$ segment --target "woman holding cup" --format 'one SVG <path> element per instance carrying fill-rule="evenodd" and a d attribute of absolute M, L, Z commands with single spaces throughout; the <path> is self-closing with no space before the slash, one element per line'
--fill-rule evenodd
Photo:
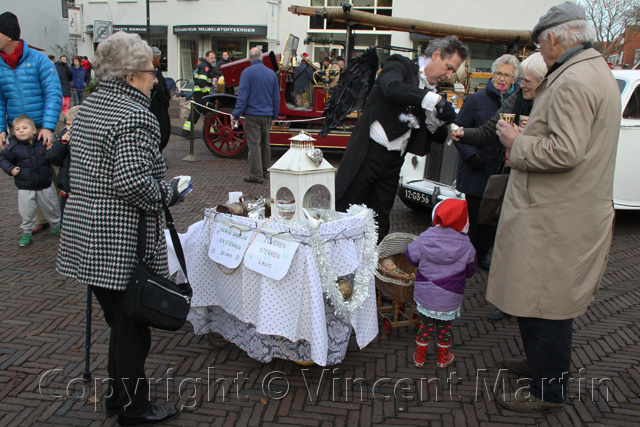
<path fill-rule="evenodd" d="M 451 136 L 454 141 L 458 141 L 464 144 L 479 147 L 489 146 L 499 141 L 496 131 L 496 124 L 501 119 L 501 115 L 513 114 L 514 119 L 513 123 L 524 129 L 529 118 L 529 114 L 533 105 L 533 101 L 536 95 L 536 90 L 544 78 L 547 72 L 547 67 L 543 59 L 541 54 L 537 52 L 522 61 L 518 69 L 520 88 L 504 102 L 502 106 L 495 115 L 481 126 L 477 128 L 459 128 L 451 132 Z"/>

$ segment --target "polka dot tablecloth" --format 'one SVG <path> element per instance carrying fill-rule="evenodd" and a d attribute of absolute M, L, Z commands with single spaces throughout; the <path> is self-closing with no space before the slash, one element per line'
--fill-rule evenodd
<path fill-rule="evenodd" d="M 330 327 L 334 323 L 325 312 L 326 303 L 323 293 L 318 263 L 309 242 L 309 229 L 245 218 L 218 214 L 193 224 L 184 235 L 180 235 L 184 251 L 190 283 L 193 289 L 192 310 L 189 320 L 194 326 L 196 333 L 218 332 L 243 348 L 261 346 L 255 342 L 263 336 L 265 347 L 272 344 L 273 336 L 282 337 L 291 342 L 306 341 L 310 358 L 319 365 L 325 366 L 328 362 L 329 342 L 338 341 L 345 349 L 339 349 L 340 360 L 336 360 L 334 348 L 329 359 L 332 364 L 339 363 L 344 356 L 350 333 L 343 328 Z M 288 272 L 281 280 L 277 281 L 250 270 L 242 263 L 235 271 L 220 265 L 208 258 L 210 237 L 220 222 L 228 226 L 234 226 L 248 233 L 262 232 L 282 238 L 294 239 L 300 242 Z M 339 220 L 320 225 L 319 231 L 324 240 L 332 266 L 337 276 L 353 275 L 363 264 L 365 218 L 346 217 Z M 366 300 L 344 323 L 353 327 L 359 347 L 363 348 L 374 339 L 378 332 L 374 277 L 372 271 Z M 217 318 L 204 316 L 202 307 L 217 306 L 240 322 L 224 322 L 228 330 L 207 324 Z M 247 324 L 252 325 L 252 342 L 241 345 L 237 328 L 245 328 Z M 169 238 L 167 239 L 170 269 L 172 274 L 180 269 Z M 334 331 L 340 331 L 341 337 L 329 336 Z M 206 311 L 210 313 L 219 313 L 218 309 Z"/>

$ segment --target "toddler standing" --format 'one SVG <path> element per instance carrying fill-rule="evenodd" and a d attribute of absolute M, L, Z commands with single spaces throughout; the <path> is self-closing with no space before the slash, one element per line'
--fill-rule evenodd
<path fill-rule="evenodd" d="M 435 205 L 432 215 L 432 226 L 420 235 L 418 239 L 408 245 L 405 255 L 411 264 L 418 267 L 415 283 L 414 297 L 417 307 L 420 323 L 416 339 L 416 349 L 413 357 L 415 366 L 421 368 L 424 364 L 431 333 L 435 330 L 437 338 L 438 354 L 437 366 L 444 369 L 454 361 L 454 355 L 450 352 L 452 319 L 459 317 L 466 279 L 474 275 L 477 265 L 476 252 L 466 233 L 469 227 L 467 204 L 466 200 L 447 199 Z"/>
<path fill-rule="evenodd" d="M 33 240 L 32 231 L 35 225 L 37 205 L 40 209 L 43 215 L 52 226 L 51 231 L 53 235 L 60 235 L 60 218 L 52 186 L 52 173 L 45 155 L 50 145 L 46 146 L 42 140 L 38 140 L 36 136 L 36 128 L 33 120 L 26 116 L 17 116 L 13 122 L 14 135 L 9 138 L 9 144 L 0 154 L 0 167 L 8 174 L 14 177 L 15 184 L 18 188 L 18 206 L 22 221 L 21 227 L 24 232 L 19 242 L 20 247 L 28 246 Z"/>

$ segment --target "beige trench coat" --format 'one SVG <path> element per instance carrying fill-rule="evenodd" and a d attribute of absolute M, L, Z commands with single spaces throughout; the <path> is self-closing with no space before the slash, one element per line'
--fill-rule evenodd
<path fill-rule="evenodd" d="M 486 299 L 505 312 L 517 316 L 559 320 L 573 318 L 585 313 L 597 290 L 605 269 L 611 242 L 614 214 L 612 195 L 615 160 L 621 114 L 620 92 L 611 71 L 599 53 L 593 49 L 587 49 L 572 58 L 546 78 L 540 85 L 527 127 L 522 135 L 515 137 L 510 157 L 512 169 L 501 213 L 492 260 Z"/>

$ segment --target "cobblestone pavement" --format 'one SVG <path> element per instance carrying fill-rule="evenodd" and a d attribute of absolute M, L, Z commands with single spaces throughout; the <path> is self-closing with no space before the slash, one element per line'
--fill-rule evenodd
<path fill-rule="evenodd" d="M 523 387 L 514 375 L 499 371 L 499 360 L 523 354 L 515 318 L 493 324 L 485 318 L 494 309 L 484 301 L 487 273 L 481 270 L 468 282 L 461 318 L 454 322 L 454 364 L 445 371 L 435 368 L 435 350 L 431 347 L 425 368 L 415 369 L 411 360 L 414 338 L 414 328 L 395 328 L 389 336 L 381 329 L 377 338 L 361 351 L 352 339 L 344 362 L 334 367 L 304 366 L 278 359 L 266 364 L 258 363 L 232 344 L 220 349 L 213 347 L 206 336 L 195 336 L 189 323 L 177 332 L 153 331 L 151 349 L 146 366 L 149 377 L 163 380 L 151 385 L 151 396 L 156 404 L 169 403 L 182 407 L 182 415 L 168 425 L 180 426 L 239 425 L 367 426 L 372 424 L 469 426 L 482 425 L 636 425 L 640 412 L 640 375 L 638 364 L 640 357 L 640 213 L 618 212 L 610 261 L 600 290 L 588 313 L 576 320 L 570 398 L 566 410 L 555 415 L 522 415 L 497 408 L 494 394 Z M 18 248 L 20 232 L 15 186 L 7 177 L 1 182 L 0 234 L 0 426 L 114 426 L 117 418 L 107 418 L 103 408 L 101 380 L 106 377 L 107 328 L 96 300 L 92 314 L 91 384 L 84 384 L 86 287 L 54 272 L 58 239 L 47 233 L 38 234 L 28 248 Z M 185 202 L 171 209 L 181 231 L 202 218 L 204 209 L 226 200 L 227 192 L 235 190 L 254 195 L 268 195 L 268 184 L 247 184 L 241 179 L 248 174 L 246 157 L 233 160 L 216 158 L 207 151 L 201 140 L 196 140 L 195 153 L 199 162 L 182 161 L 189 152 L 187 141 L 174 135 L 165 153 L 169 164 L 168 177 L 187 173 L 193 177 L 195 189 Z M 392 215 L 392 230 L 419 234 L 427 225 L 426 216 L 409 210 L 397 199 Z M 329 153 L 325 157 L 336 166 L 340 161 L 341 155 Z M 274 160 L 284 151 L 275 151 Z"/>

